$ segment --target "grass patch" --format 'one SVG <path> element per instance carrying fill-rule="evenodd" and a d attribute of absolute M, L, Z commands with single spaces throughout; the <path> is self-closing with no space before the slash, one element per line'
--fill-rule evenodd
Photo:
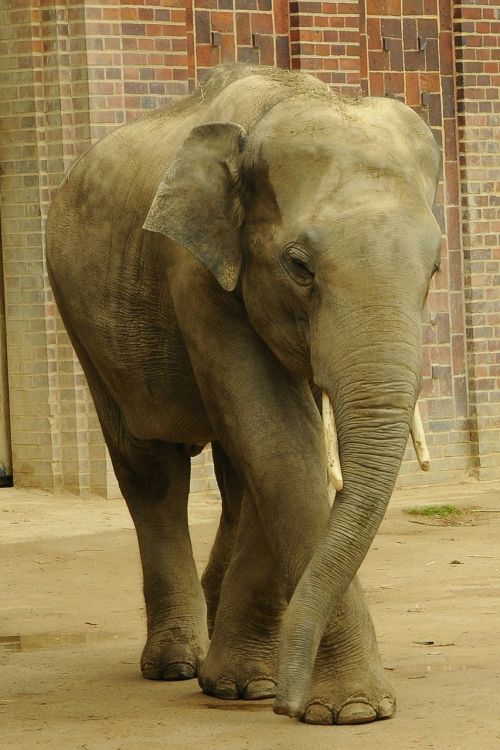
<path fill-rule="evenodd" d="M 467 526 L 476 525 L 481 522 L 478 516 L 479 510 L 473 506 L 461 508 L 451 504 L 436 505 L 416 506 L 403 509 L 403 513 L 414 518 L 408 519 L 410 523 L 431 526 Z"/>
<path fill-rule="evenodd" d="M 460 509 L 453 505 L 447 504 L 439 505 L 418 506 L 407 508 L 403 512 L 409 515 L 423 517 L 441 519 L 448 519 L 455 516 L 459 516 L 463 513 Z"/>

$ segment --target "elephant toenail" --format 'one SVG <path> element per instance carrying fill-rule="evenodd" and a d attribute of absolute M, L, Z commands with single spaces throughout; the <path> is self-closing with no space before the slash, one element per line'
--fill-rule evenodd
<path fill-rule="evenodd" d="M 356 724 L 367 723 L 375 720 L 377 716 L 375 709 L 369 704 L 365 702 L 359 701 L 357 702 L 347 703 L 340 709 L 336 722 L 338 724 Z"/>
<path fill-rule="evenodd" d="M 305 714 L 304 721 L 309 724 L 324 725 L 329 725 L 333 724 L 333 715 L 330 709 L 322 704 L 318 703 L 312 703 L 307 709 Z"/>
<path fill-rule="evenodd" d="M 383 719 L 389 718 L 394 715 L 396 709 L 396 705 L 394 700 L 388 697 L 384 697 L 380 702 L 378 708 L 378 718 Z"/>
<path fill-rule="evenodd" d="M 230 680 L 222 680 L 217 682 L 215 686 L 214 695 L 219 698 L 225 700 L 236 700 L 240 697 L 238 688 L 235 682 Z"/>
<path fill-rule="evenodd" d="M 168 664 L 163 671 L 163 679 L 172 681 L 193 679 L 196 675 L 196 668 L 191 664 L 187 662 L 175 662 L 177 663 Z"/>
<path fill-rule="evenodd" d="M 243 693 L 243 698 L 246 700 L 260 700 L 274 697 L 276 692 L 276 685 L 273 680 L 264 678 L 251 680 L 245 687 Z"/>
<path fill-rule="evenodd" d="M 156 680 L 161 680 L 162 678 L 158 666 L 152 663 L 146 662 L 141 665 L 142 674 L 145 679 Z"/>

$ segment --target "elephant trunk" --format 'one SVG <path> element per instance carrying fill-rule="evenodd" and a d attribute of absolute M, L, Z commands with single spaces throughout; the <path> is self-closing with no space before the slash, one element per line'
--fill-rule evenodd
<path fill-rule="evenodd" d="M 335 355 L 329 357 L 329 367 L 325 373 L 322 347 L 317 348 L 315 379 L 334 404 L 343 484 L 335 499 L 326 535 L 318 545 L 293 595 L 284 619 L 280 647 L 280 673 L 275 710 L 289 715 L 302 716 L 318 647 L 326 627 L 367 553 L 382 519 L 393 490 L 408 439 L 418 392 L 420 368 L 420 327 L 417 321 L 413 324 L 406 318 L 395 326 L 393 320 L 384 328 L 383 321 L 378 320 L 378 333 L 371 327 L 365 325 L 363 339 L 353 331 L 352 336 L 358 339 L 357 346 L 352 347 L 352 337 L 348 336 L 345 351 L 336 340 Z M 360 362 L 360 351 L 365 360 Z"/>

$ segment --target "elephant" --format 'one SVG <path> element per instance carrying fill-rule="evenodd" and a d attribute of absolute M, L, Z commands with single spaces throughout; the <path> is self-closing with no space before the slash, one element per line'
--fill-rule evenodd
<path fill-rule="evenodd" d="M 406 105 L 392 98 L 343 98 L 311 74 L 239 63 L 216 67 L 192 95 L 122 126 L 97 143 L 73 165 L 53 199 L 47 223 L 47 268 L 56 303 L 86 376 L 118 482 L 136 527 L 143 573 L 148 635 L 140 663 L 145 678 L 164 680 L 197 678 L 204 693 L 224 699 L 274 698 L 274 711 L 313 724 L 357 724 L 393 716 L 396 698 L 380 662 L 373 625 L 356 574 L 374 538 L 394 488 L 420 393 L 422 312 L 433 275 L 439 267 L 441 232 L 432 210 L 440 167 L 440 152 L 426 123 Z M 194 565 L 187 520 L 191 457 L 211 443 L 222 500 L 221 519 L 208 565 L 200 583 Z M 329 413 L 328 430 L 337 437 L 339 467 L 326 447 L 321 412 Z M 338 491 L 331 506 L 331 481 Z"/>

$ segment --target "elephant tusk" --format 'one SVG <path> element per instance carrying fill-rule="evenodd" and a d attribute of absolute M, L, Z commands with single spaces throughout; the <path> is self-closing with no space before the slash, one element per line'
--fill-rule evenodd
<path fill-rule="evenodd" d="M 418 405 L 418 402 L 415 407 L 411 428 L 411 434 L 415 451 L 420 467 L 422 471 L 429 471 L 430 467 L 430 458 Z"/>
<path fill-rule="evenodd" d="M 343 486 L 343 481 L 339 456 L 337 433 L 335 423 L 333 406 L 327 394 L 323 391 L 322 398 L 322 413 L 325 437 L 327 461 L 327 472 L 328 480 L 335 491 L 340 491 Z"/>

